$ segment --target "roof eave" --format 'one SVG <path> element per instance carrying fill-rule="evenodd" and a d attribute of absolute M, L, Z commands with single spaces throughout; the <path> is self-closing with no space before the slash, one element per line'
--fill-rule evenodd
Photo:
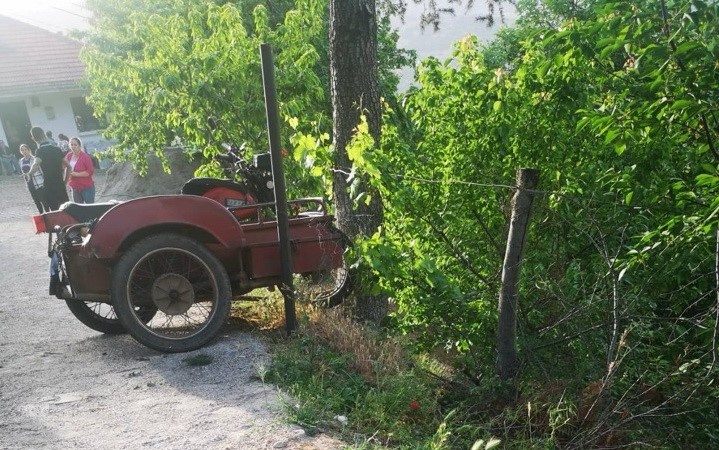
<path fill-rule="evenodd" d="M 9 97 L 20 97 L 34 95 L 39 95 L 51 93 L 57 93 L 63 91 L 73 91 L 82 90 L 80 83 L 77 81 L 63 81 L 61 82 L 54 82 L 22 86 L 10 86 L 0 87 L 0 98 Z"/>

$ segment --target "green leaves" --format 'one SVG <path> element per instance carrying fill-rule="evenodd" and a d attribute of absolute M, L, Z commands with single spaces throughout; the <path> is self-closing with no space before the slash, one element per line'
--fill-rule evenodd
<path fill-rule="evenodd" d="M 716 54 L 719 32 L 714 8 L 692 7 L 688 2 L 668 3 L 670 36 L 666 36 L 661 11 L 654 3 L 601 1 L 554 29 L 541 28 L 535 23 L 515 35 L 525 37 L 513 49 L 512 57 L 488 67 L 488 55 L 497 55 L 463 42 L 457 45 L 451 61 L 424 60 L 417 69 L 419 87 L 405 98 L 402 123 L 386 118 L 381 153 L 369 155 L 382 172 L 380 179 L 386 211 L 382 260 L 373 265 L 400 306 L 399 324 L 428 346 L 447 344 L 480 360 L 492 357 L 482 345 L 495 342 L 492 329 L 507 222 L 506 210 L 510 192 L 500 187 L 511 184 L 517 167 L 538 167 L 542 174 L 542 195 L 538 196 L 520 290 L 522 345 L 541 347 L 579 333 L 583 335 L 560 350 L 548 350 L 543 369 L 551 366 L 558 356 L 587 371 L 581 376 L 596 377 L 605 372 L 607 335 L 602 331 L 586 332 L 613 315 L 607 300 L 617 296 L 620 328 L 640 321 L 635 317 L 649 317 L 648 353 L 665 361 L 687 341 L 698 342 L 705 338 L 690 328 L 674 345 L 653 347 L 673 333 L 669 318 L 701 310 L 703 320 L 712 321 L 706 292 L 712 292 L 714 235 L 719 205 L 719 173 L 709 147 L 716 139 L 716 122 L 705 126 L 700 117 L 716 115 L 717 106 Z M 627 370 L 641 370 L 644 361 L 626 359 Z"/>
<path fill-rule="evenodd" d="M 160 1 L 155 3 L 134 0 L 131 14 L 116 17 L 109 15 L 113 7 L 102 3 L 93 4 L 99 26 L 88 38 L 88 45 L 82 56 L 88 65 L 87 77 L 93 93 L 90 100 L 98 113 L 111 119 L 106 134 L 118 141 L 119 154 L 124 155 L 127 148 L 138 154 L 131 158 L 140 162 L 148 151 L 159 152 L 172 141 L 178 141 L 191 148 L 214 149 L 204 153 L 210 157 L 219 150 L 216 142 L 227 141 L 244 144 L 256 153 L 267 149 L 261 81 L 258 45 L 265 42 L 272 43 L 275 53 L 277 89 L 282 109 L 301 111 L 308 117 L 323 113 L 323 93 L 313 67 L 319 57 L 311 43 L 320 39 L 322 12 L 322 5 L 313 1 L 298 2 L 299 8 L 286 16 L 287 20 L 270 28 L 270 14 L 263 5 L 256 6 L 249 15 L 242 4 L 186 1 L 180 2 Z M 223 126 L 211 137 L 204 121 L 207 116 L 215 116 Z"/>

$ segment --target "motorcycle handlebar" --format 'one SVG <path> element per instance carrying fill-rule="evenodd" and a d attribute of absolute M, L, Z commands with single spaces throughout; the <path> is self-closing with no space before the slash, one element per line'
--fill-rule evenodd
<path fill-rule="evenodd" d="M 238 171 L 246 171 L 249 167 L 241 155 L 241 151 L 235 146 L 230 144 L 222 143 L 221 146 L 227 152 L 214 155 L 214 158 L 225 166 L 225 170 Z"/>
<path fill-rule="evenodd" d="M 221 147 L 226 151 L 222 154 L 217 154 L 216 157 L 219 160 L 227 162 L 235 163 L 242 160 L 242 153 L 241 149 L 234 145 L 225 143 L 220 143 Z"/>

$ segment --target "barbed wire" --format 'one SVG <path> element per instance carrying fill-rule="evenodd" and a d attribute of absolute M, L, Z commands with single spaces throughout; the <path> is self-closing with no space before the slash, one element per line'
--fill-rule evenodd
<path fill-rule="evenodd" d="M 491 183 L 483 183 L 460 180 L 439 180 L 408 175 L 398 174 L 389 174 L 389 176 L 402 179 L 402 178 L 429 184 L 456 184 L 473 187 L 513 190 L 522 189 L 515 185 Z M 580 196 L 575 194 L 554 190 L 532 189 L 524 189 L 524 191 L 532 194 L 545 196 L 552 195 L 572 200 L 580 200 L 585 201 L 586 197 Z M 624 208 L 635 210 L 647 210 L 652 208 L 639 204 L 632 205 L 619 201 L 611 201 L 599 199 L 594 196 L 593 201 L 595 204 L 608 205 L 615 205 Z"/>

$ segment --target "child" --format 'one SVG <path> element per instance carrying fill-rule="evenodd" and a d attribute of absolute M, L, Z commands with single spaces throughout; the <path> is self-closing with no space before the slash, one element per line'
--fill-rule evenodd
<path fill-rule="evenodd" d="M 26 179 L 29 192 L 40 214 L 48 210 L 45 204 L 44 193 L 44 180 L 42 171 L 39 170 Z M 19 166 L 22 173 L 27 174 L 35 161 L 34 157 L 29 146 L 25 144 L 19 146 L 20 152 L 23 156 L 19 160 Z"/>

